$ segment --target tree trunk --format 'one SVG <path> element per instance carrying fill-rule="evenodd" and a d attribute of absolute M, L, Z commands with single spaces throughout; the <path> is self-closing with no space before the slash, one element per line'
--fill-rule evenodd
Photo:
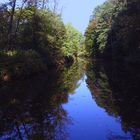
<path fill-rule="evenodd" d="M 19 22 L 20 22 L 23 11 L 24 4 L 28 1 L 27 0 L 23 0 L 22 5 L 20 9 L 20 12 L 19 16 L 17 20 L 15 32 L 15 39 L 17 34 L 17 33 L 19 29 Z"/>
<path fill-rule="evenodd" d="M 12 41 L 12 36 L 13 26 L 13 22 L 15 11 L 16 4 L 16 0 L 13 0 L 12 4 L 12 8 L 11 11 L 9 24 L 8 37 L 8 45 L 11 46 L 12 44 L 11 45 Z"/>

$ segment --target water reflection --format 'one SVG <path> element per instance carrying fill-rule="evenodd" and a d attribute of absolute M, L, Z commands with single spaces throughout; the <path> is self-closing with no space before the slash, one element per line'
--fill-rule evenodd
<path fill-rule="evenodd" d="M 14 140 L 78 140 L 76 139 L 85 140 L 133 140 L 140 140 L 140 103 L 139 86 L 140 80 L 139 67 L 134 65 L 133 66 L 121 64 L 113 63 L 92 62 L 88 63 L 84 61 L 73 64 L 70 68 L 66 68 L 62 71 L 53 70 L 49 71 L 49 74 L 43 74 L 24 81 L 17 81 L 1 85 L 0 90 L 0 139 L 5 140 L 13 139 Z"/>
<path fill-rule="evenodd" d="M 87 82 L 89 89 L 90 89 L 94 99 L 99 106 L 105 109 L 108 114 L 113 116 L 117 118 L 120 122 L 125 133 L 126 132 L 130 132 L 133 140 L 140 140 L 140 91 L 139 87 L 140 79 L 140 68 L 138 65 L 114 63 L 96 62 L 98 61 L 94 62 L 93 61 L 93 65 L 89 64 L 87 68 Z M 111 133 L 108 137 L 109 140 L 120 140 L 129 139 L 131 138 L 116 135 Z"/>
<path fill-rule="evenodd" d="M 56 140 L 54 139 L 61 140 L 66 139 L 67 133 L 65 130 L 65 126 L 71 122 L 67 115 L 67 111 L 63 108 L 63 104 L 68 102 L 69 93 L 74 93 L 75 89 L 79 86 L 77 83 L 82 76 L 84 71 L 80 68 L 81 63 L 76 63 L 68 69 L 67 67 L 64 71 L 50 71 L 48 75 L 43 74 L 37 77 L 32 78 L 25 81 L 16 82 L 7 84 L 1 85 L 0 92 L 0 139 L 7 140 L 7 139 L 22 140 L 26 139 L 41 140 L 45 139 L 46 140 Z"/>

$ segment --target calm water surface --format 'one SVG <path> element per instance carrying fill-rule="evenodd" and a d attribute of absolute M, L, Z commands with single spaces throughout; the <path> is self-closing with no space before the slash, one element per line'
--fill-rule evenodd
<path fill-rule="evenodd" d="M 93 140 L 93 139 L 98 140 L 104 140 L 111 139 L 111 135 L 112 137 L 115 136 L 116 138 L 116 140 L 119 139 L 131 139 L 131 137 L 129 133 L 126 133 L 122 130 L 120 120 L 112 116 L 107 114 L 105 110 L 97 105 L 95 99 L 94 101 L 94 96 L 92 96 L 90 91 L 88 88 L 86 81 L 87 78 L 86 75 L 85 75 L 82 80 L 78 81 L 81 83 L 79 88 L 77 89 L 76 90 L 74 95 L 70 95 L 69 97 L 69 101 L 67 104 L 63 105 L 65 110 L 67 110 L 68 113 L 70 118 L 72 119 L 72 122 L 73 124 L 67 127 L 69 135 L 68 140 Z"/>
<path fill-rule="evenodd" d="M 123 65 L 121 67 L 116 64 L 106 65 L 105 66 L 98 63 L 79 62 L 62 71 L 51 71 L 49 75 L 45 74 L 27 80 L 1 84 L 0 91 L 0 139 L 3 140 L 140 140 L 140 105 L 139 84 L 140 80 L 139 69 L 133 66 L 133 69 Z"/>

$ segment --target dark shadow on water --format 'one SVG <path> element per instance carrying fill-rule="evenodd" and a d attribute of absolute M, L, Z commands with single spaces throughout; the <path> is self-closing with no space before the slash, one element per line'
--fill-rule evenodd
<path fill-rule="evenodd" d="M 92 65 L 90 63 L 87 67 L 87 83 L 90 90 L 92 94 L 94 99 L 95 99 L 97 104 L 101 107 L 105 109 L 108 114 L 117 118 L 120 122 L 125 133 L 126 132 L 130 132 L 134 140 L 139 140 L 140 138 L 140 66 L 138 65 L 126 64 L 122 63 L 122 64 L 115 62 L 110 62 L 94 61 Z M 111 140 L 120 140 L 131 139 L 126 137 L 120 136 L 115 136 L 114 134 L 110 134 L 108 139 Z"/>
<path fill-rule="evenodd" d="M 69 103 L 69 95 L 74 93 L 79 86 L 80 86 L 78 81 L 85 75 L 85 69 L 87 77 L 86 81 L 88 86 L 92 94 L 93 100 L 95 100 L 98 106 L 105 109 L 108 114 L 117 120 L 121 125 L 124 132 L 128 132 L 131 134 L 131 138 L 123 135 L 117 135 L 111 132 L 108 134 L 106 139 L 111 140 L 140 140 L 140 92 L 139 88 L 140 84 L 140 67 L 137 65 L 124 64 L 109 62 L 99 62 L 95 61 L 91 63 L 77 63 L 73 64 L 70 68 L 67 68 L 62 71 L 51 70 L 47 75 L 43 73 L 40 75 L 27 80 L 21 81 L 14 81 L 11 83 L 0 85 L 0 140 L 7 140 L 11 139 L 16 140 L 66 140 L 69 136 L 69 131 L 73 131 L 72 133 L 76 132 L 73 130 L 68 130 L 67 126 L 72 123 L 72 121 L 67 111 L 68 111 L 63 105 Z M 93 111 L 92 105 L 89 111 Z M 87 131 L 94 131 L 92 130 L 84 130 Z M 91 127 L 95 124 L 91 124 Z"/>
<path fill-rule="evenodd" d="M 65 130 L 65 125 L 71 123 L 70 117 L 69 119 L 66 111 L 63 107 L 63 104 L 67 103 L 69 94 L 73 93 L 77 87 L 77 83 L 81 78 L 83 74 L 83 70 L 80 68 L 79 63 L 75 63 L 68 69 L 61 71 L 52 70 L 47 74 L 43 74 L 24 81 L 14 81 L 14 82 L 1 85 L 0 90 L 0 139 L 5 140 L 11 139 L 16 140 L 30 139 L 37 140 L 62 140 L 67 138 L 67 133 Z"/>

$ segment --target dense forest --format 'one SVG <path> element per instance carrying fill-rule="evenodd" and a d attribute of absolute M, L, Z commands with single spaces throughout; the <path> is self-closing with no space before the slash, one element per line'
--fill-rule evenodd
<path fill-rule="evenodd" d="M 16 78 L 23 78 L 35 73 L 46 71 L 52 67 L 59 69 L 61 69 L 77 60 L 78 57 L 84 56 L 90 56 L 94 58 L 102 58 L 105 60 L 117 60 L 121 61 L 123 60 L 129 62 L 138 63 L 140 59 L 139 55 L 140 51 L 140 6 L 139 0 L 108 0 L 101 5 L 95 8 L 90 18 L 89 24 L 85 32 L 85 37 L 76 29 L 70 24 L 65 25 L 62 19 L 61 13 L 58 9 L 58 2 L 48 1 L 42 0 L 44 1 L 34 0 L 36 1 L 28 0 L 24 0 L 20 1 L 14 0 L 9 0 L 9 2 L 0 4 L 0 80 L 5 81 Z M 50 4 L 52 4 L 54 8 L 50 8 Z"/>
<path fill-rule="evenodd" d="M 92 61 L 87 67 L 86 75 L 88 76 L 86 81 L 94 99 L 99 106 L 105 109 L 108 114 L 116 118 L 119 118 L 123 129 L 126 132 L 130 132 L 132 139 L 136 140 L 140 139 L 140 124 L 139 120 L 140 116 L 139 102 L 140 98 L 139 94 L 140 68 L 140 0 L 107 0 L 106 2 L 99 6 L 95 8 L 90 18 L 89 24 L 86 30 L 85 35 L 86 38 L 85 41 L 87 53 L 92 59 Z M 109 135 L 110 139 L 114 140 L 119 139 L 128 139 L 123 136 L 119 136 L 115 135 L 113 136 Z"/>
<path fill-rule="evenodd" d="M 58 4 L 56 0 L 53 4 L 51 1 L 43 1 L 35 0 L 37 1 L 28 0 L 18 1 L 14 0 L 10 0 L 9 2 L 0 5 L 0 79 L 6 81 L 10 79 L 17 78 L 23 78 L 35 73 L 43 71 L 48 71 L 46 70 L 52 67 L 56 67 L 58 69 L 63 69 L 64 66 L 75 61 L 77 56 L 84 55 L 84 39 L 81 33 L 70 24 L 66 25 L 62 22 L 61 13 L 57 10 Z M 53 8 L 48 5 L 52 4 Z"/>
<path fill-rule="evenodd" d="M 84 65 L 82 60 L 78 63 L 74 63 L 70 69 L 66 69 L 62 72 L 53 70 L 47 74 L 42 74 L 38 76 L 28 79 L 24 81 L 16 81 L 8 83 L 4 86 L 7 88 L 0 88 L 0 113 L 1 111 L 0 118 L 0 139 L 3 139 L 5 137 L 11 139 L 23 140 L 23 139 L 27 140 L 31 139 L 32 140 L 56 140 L 56 136 L 58 135 L 60 139 L 64 140 L 66 136 L 64 127 L 71 121 L 66 110 L 62 105 L 63 104 L 68 102 L 69 94 L 74 94 L 75 89 L 79 86 L 78 81 L 83 76 L 85 64 Z"/>
<path fill-rule="evenodd" d="M 89 25 L 86 30 L 85 34 L 86 38 L 86 42 L 87 50 L 90 53 L 88 54 L 92 56 L 95 58 L 102 58 L 110 60 L 112 59 L 115 60 L 123 60 L 129 62 L 139 62 L 140 58 L 140 6 L 140 1 L 138 0 L 109 0 L 104 3 L 104 4 L 97 7 L 93 12 L 90 19 Z"/>
<path fill-rule="evenodd" d="M 139 75 L 140 68 L 136 65 L 130 66 L 132 65 L 127 65 L 124 63 L 116 62 L 118 63 L 111 62 L 111 63 L 99 61 L 94 61 L 92 65 L 91 64 L 91 63 L 87 65 L 87 72 L 86 70 L 87 79 L 86 81 L 93 97 L 96 101 L 96 102 L 100 107 L 104 108 L 107 113 L 112 116 L 116 118 L 119 118 L 122 126 L 122 129 L 126 132 L 130 132 L 131 136 L 132 134 L 132 139 L 136 140 L 140 140 L 140 119 L 139 121 L 140 115 L 140 108 L 139 110 L 140 105 L 139 84 L 140 80 Z M 111 140 L 122 139 L 126 139 L 125 137 L 114 135 Z"/>
<path fill-rule="evenodd" d="M 0 139 L 5 140 L 9 139 L 18 140 L 83 140 L 87 139 L 92 140 L 140 140 L 140 90 L 139 86 L 140 80 L 140 0 L 107 0 L 93 10 L 88 26 L 85 31 L 84 35 L 79 31 L 70 23 L 65 24 L 62 17 L 62 13 L 60 9 L 58 0 L 6 0 L 0 3 Z"/>

